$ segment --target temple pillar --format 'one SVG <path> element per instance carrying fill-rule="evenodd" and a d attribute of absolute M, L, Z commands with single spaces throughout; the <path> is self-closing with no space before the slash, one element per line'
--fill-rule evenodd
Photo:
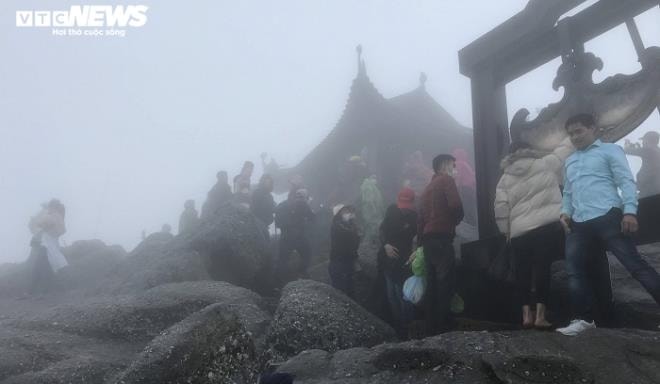
<path fill-rule="evenodd" d="M 498 230 L 494 219 L 493 208 L 496 186 L 499 180 L 501 173 L 499 166 L 501 159 L 506 155 L 509 145 L 508 118 L 506 100 L 506 92 L 505 85 L 496 83 L 492 69 L 488 68 L 475 73 L 472 77 L 473 129 L 475 156 L 475 167 L 477 183 L 477 201 L 479 238 L 483 239 L 498 234 Z"/>

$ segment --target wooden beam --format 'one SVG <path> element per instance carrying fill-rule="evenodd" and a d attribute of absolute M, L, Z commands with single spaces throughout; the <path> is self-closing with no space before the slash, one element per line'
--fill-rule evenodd
<path fill-rule="evenodd" d="M 550 29 L 540 28 L 536 31 L 522 35 L 516 40 L 505 45 L 499 45 L 492 55 L 484 58 L 479 62 L 469 63 L 461 56 L 462 73 L 468 74 L 476 72 L 486 67 L 494 68 L 497 82 L 506 84 L 556 58 L 561 55 L 560 34 L 557 25 Z M 568 23 L 572 40 L 576 44 L 582 44 L 608 31 L 630 19 L 658 5 L 658 0 L 602 0 L 574 16 L 563 20 Z M 467 68 L 470 64 L 473 68 Z M 493 37 L 493 41 L 498 40 Z"/>

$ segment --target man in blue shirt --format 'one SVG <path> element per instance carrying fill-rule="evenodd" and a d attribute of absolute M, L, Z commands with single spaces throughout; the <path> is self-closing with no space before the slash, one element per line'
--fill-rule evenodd
<path fill-rule="evenodd" d="M 588 114 L 582 114 L 571 117 L 565 124 L 568 134 L 577 151 L 566 160 L 562 210 L 560 220 L 567 234 L 566 245 L 566 265 L 569 278 L 569 285 L 575 318 L 568 327 L 557 329 L 561 333 L 572 336 L 596 326 L 593 320 L 593 293 L 587 281 L 587 275 L 592 266 L 588 265 L 588 246 L 594 242 L 598 242 L 615 255 L 620 262 L 660 305 L 660 275 L 641 258 L 631 237 L 638 230 L 636 186 L 623 149 L 614 144 L 604 143 L 597 139 L 597 130 L 593 116 Z"/>

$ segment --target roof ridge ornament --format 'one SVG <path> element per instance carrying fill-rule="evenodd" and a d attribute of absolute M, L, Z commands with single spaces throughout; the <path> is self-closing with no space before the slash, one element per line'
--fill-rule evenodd
<path fill-rule="evenodd" d="M 427 83 L 428 78 L 425 72 L 420 72 L 419 82 L 420 82 L 419 86 L 421 89 L 425 89 L 426 81 Z"/>
<path fill-rule="evenodd" d="M 363 59 L 362 58 L 362 45 L 358 44 L 356 48 L 357 56 L 358 72 L 357 77 L 366 77 L 366 65 Z"/>

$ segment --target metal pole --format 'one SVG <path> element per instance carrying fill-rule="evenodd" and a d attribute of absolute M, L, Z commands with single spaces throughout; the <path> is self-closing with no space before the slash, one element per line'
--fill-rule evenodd
<path fill-rule="evenodd" d="M 634 19 L 630 19 L 626 20 L 626 25 L 634 46 L 640 63 L 645 50 L 645 47 L 640 33 Z"/>

